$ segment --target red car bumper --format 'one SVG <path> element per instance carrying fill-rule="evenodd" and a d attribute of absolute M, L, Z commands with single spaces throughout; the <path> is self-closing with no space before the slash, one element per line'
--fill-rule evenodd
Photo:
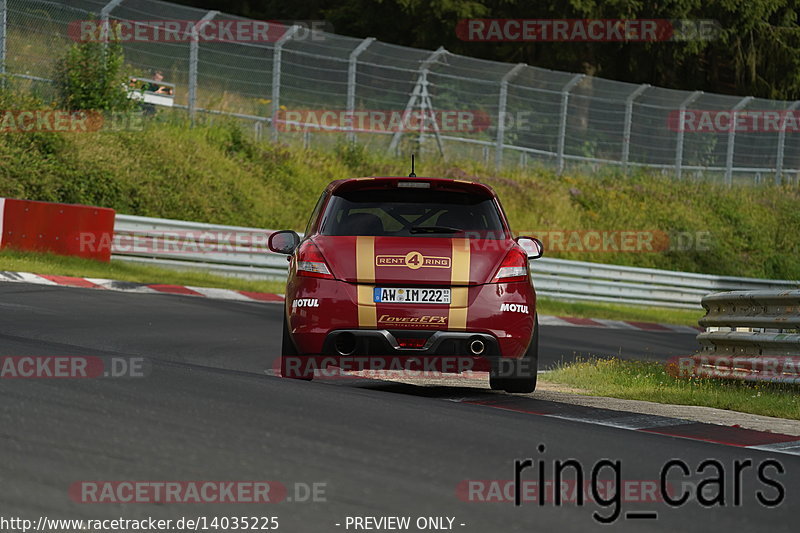
<path fill-rule="evenodd" d="M 479 355 L 483 357 L 500 357 L 519 358 L 525 353 L 533 334 L 536 297 L 532 285 L 526 281 L 486 284 L 452 288 L 452 303 L 416 305 L 406 304 L 376 304 L 370 300 L 374 285 L 362 285 L 329 279 L 295 277 L 286 289 L 286 315 L 291 337 L 299 353 L 309 355 Z M 479 339 L 484 346 L 480 354 L 475 354 L 475 346 L 470 344 Z"/>

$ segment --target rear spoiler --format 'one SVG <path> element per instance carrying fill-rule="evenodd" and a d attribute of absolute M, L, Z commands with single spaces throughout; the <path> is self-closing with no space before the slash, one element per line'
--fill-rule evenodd
<path fill-rule="evenodd" d="M 335 181 L 329 185 L 329 192 L 333 194 L 365 190 L 408 189 L 412 189 L 460 192 L 474 194 L 488 198 L 494 198 L 495 194 L 491 187 L 481 183 L 443 178 L 411 177 L 367 177 Z"/>

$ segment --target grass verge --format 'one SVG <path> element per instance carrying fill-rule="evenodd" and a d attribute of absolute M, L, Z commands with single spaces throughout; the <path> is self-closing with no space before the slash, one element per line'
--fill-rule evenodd
<path fill-rule="evenodd" d="M 0 254 L 0 270 L 17 271 L 45 274 L 110 279 L 146 283 L 158 283 L 275 293 L 284 293 L 285 283 L 278 281 L 253 281 L 198 272 L 175 270 L 134 264 L 117 260 L 107 263 L 46 253 L 26 252 L 4 249 Z M 596 303 L 577 303 L 555 301 L 542 298 L 538 300 L 537 309 L 540 314 L 556 315 L 589 318 L 599 318 L 692 325 L 696 325 L 702 312 L 616 305 Z"/>
<path fill-rule="evenodd" d="M 667 404 L 703 406 L 761 415 L 800 420 L 800 387 L 795 385 L 768 383 L 750 383 L 742 381 L 698 378 L 680 379 L 668 375 L 663 364 L 655 362 L 630 361 L 613 358 L 607 360 L 593 359 L 564 365 L 548 373 L 541 374 L 539 380 L 572 386 L 587 391 L 587 394 L 624 399 L 648 401 Z"/>

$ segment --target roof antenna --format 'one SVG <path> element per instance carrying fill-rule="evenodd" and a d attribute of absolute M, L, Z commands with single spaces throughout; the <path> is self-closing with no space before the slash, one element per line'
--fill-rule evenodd
<path fill-rule="evenodd" d="M 407 176 L 410 177 L 416 177 L 414 170 L 415 165 L 414 158 L 415 157 L 413 153 L 411 155 L 411 173 Z"/>

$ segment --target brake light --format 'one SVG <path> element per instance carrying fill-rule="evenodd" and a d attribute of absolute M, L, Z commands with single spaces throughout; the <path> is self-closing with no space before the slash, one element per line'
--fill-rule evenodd
<path fill-rule="evenodd" d="M 397 338 L 398 345 L 402 348 L 407 348 L 420 349 L 424 347 L 428 339 L 422 338 Z"/>
<path fill-rule="evenodd" d="M 333 276 L 319 249 L 311 241 L 307 241 L 299 247 L 297 259 L 297 275 L 302 276 L 320 278 L 333 279 Z"/>
<path fill-rule="evenodd" d="M 503 260 L 494 277 L 491 282 L 494 283 L 505 282 L 524 281 L 528 279 L 528 264 L 527 255 L 522 251 L 516 247 L 511 249 Z"/>

